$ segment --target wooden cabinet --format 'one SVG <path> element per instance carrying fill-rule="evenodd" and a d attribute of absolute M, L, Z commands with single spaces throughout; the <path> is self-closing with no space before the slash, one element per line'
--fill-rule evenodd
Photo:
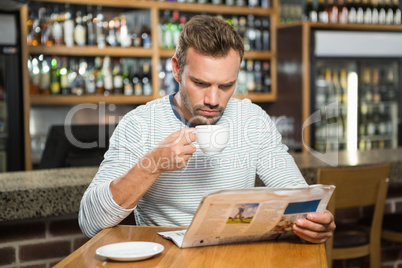
<path fill-rule="evenodd" d="M 129 0 L 110 1 L 106 0 L 88 0 L 84 3 L 78 0 L 42 0 L 40 1 L 50 5 L 59 5 L 67 3 L 74 5 L 86 5 L 101 6 L 114 8 L 140 9 L 149 11 L 152 44 L 151 48 L 125 47 L 106 47 L 102 49 L 95 46 L 75 46 L 71 47 L 61 46 L 28 46 L 24 41 L 22 47 L 22 66 L 26 66 L 29 55 L 37 55 L 42 54 L 50 56 L 107 56 L 116 57 L 151 58 L 153 94 L 149 96 L 127 96 L 121 95 L 111 96 L 89 95 L 75 96 L 71 95 L 30 95 L 29 84 L 29 74 L 27 68 L 23 68 L 25 135 L 26 170 L 32 169 L 31 156 L 31 144 L 29 127 L 30 109 L 33 106 L 58 105 L 73 105 L 83 103 L 97 103 L 101 102 L 117 104 L 142 104 L 161 97 L 159 91 L 158 67 L 162 59 L 174 56 L 174 49 L 160 49 L 158 39 L 158 29 L 160 12 L 166 10 L 177 10 L 181 12 L 202 13 L 221 15 L 251 15 L 268 17 L 270 22 L 270 51 L 246 51 L 244 58 L 256 60 L 270 60 L 271 91 L 267 93 L 251 93 L 244 95 L 234 95 L 238 98 L 248 98 L 255 102 L 271 102 L 276 100 L 276 36 L 278 0 L 271 0 L 271 7 L 266 9 L 257 7 L 253 8 L 233 6 L 206 4 L 151 1 Z M 28 9 L 25 5 L 20 11 L 21 19 L 21 40 L 26 40 L 27 34 Z"/>

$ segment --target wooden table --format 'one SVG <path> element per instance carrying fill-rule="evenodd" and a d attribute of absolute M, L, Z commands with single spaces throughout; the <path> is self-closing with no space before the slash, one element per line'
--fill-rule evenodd
<path fill-rule="evenodd" d="M 229 268 L 238 267 L 295 267 L 320 268 L 327 267 L 325 248 L 323 244 L 303 244 L 298 240 L 286 241 L 268 241 L 247 243 L 226 245 L 210 246 L 194 248 L 179 249 L 174 243 L 159 236 L 156 232 L 165 231 L 181 230 L 185 228 L 173 227 L 155 227 L 133 226 L 117 226 L 117 227 L 105 229 L 55 266 L 56 268 L 61 267 L 166 267 L 206 267 Z M 149 259 L 135 262 L 122 262 L 110 261 L 95 254 L 96 249 L 102 246 L 113 243 L 129 241 L 149 241 L 162 244 L 165 248 L 163 252 Z"/>

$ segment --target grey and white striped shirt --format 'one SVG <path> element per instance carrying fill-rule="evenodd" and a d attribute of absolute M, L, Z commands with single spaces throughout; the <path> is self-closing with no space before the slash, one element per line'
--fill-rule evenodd
<path fill-rule="evenodd" d="M 134 209 L 137 225 L 188 226 L 197 208 L 202 196 L 206 191 L 224 189 L 237 189 L 254 187 L 255 179 L 257 173 L 267 187 L 298 187 L 307 185 L 292 157 L 288 154 L 286 146 L 282 144 L 280 135 L 277 131 L 274 123 L 269 117 L 266 112 L 249 100 L 240 100 L 231 98 L 223 114 L 217 123 L 230 126 L 230 138 L 227 146 L 222 153 L 210 156 L 204 154 L 198 148 L 184 169 L 176 171 L 164 172 L 141 199 Z M 173 100 L 173 94 L 138 107 L 126 115 L 121 121 L 114 132 L 110 140 L 110 146 L 100 167 L 95 177 L 82 198 L 79 215 L 79 223 L 82 230 L 87 236 L 92 237 L 104 228 L 115 226 L 133 211 L 121 207 L 114 202 L 109 186 L 111 181 L 123 175 L 133 167 L 145 153 L 151 150 L 162 140 L 174 132 L 189 125 L 178 114 L 174 109 Z"/>

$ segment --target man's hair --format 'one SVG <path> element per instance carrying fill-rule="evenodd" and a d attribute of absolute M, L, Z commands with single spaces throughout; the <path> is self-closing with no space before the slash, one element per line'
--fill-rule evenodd
<path fill-rule="evenodd" d="M 228 55 L 231 49 L 233 49 L 239 53 L 240 61 L 243 59 L 244 49 L 243 41 L 241 37 L 233 28 L 229 23 L 220 18 L 203 15 L 197 15 L 186 23 L 179 38 L 175 54 L 177 56 L 180 69 L 180 78 L 182 73 L 183 68 L 187 61 L 187 52 L 190 47 L 192 47 L 201 54 L 218 58 Z"/>

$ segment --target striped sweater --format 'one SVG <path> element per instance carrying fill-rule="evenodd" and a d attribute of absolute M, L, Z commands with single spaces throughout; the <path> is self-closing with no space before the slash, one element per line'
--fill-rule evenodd
<path fill-rule="evenodd" d="M 104 228 L 115 226 L 134 210 L 137 225 L 182 226 L 189 225 L 203 195 L 207 191 L 234 188 L 238 189 L 254 187 L 255 179 L 257 173 L 267 187 L 298 187 L 307 185 L 293 159 L 287 152 L 287 147 L 281 143 L 281 136 L 277 131 L 274 123 L 262 109 L 248 100 L 240 100 L 231 98 L 223 114 L 217 123 L 230 126 L 230 138 L 227 146 L 222 153 L 210 156 L 204 154 L 198 148 L 184 169 L 162 173 L 152 186 L 133 209 L 126 209 L 121 207 L 114 202 L 109 186 L 111 181 L 123 175 L 137 163 L 145 153 L 149 151 L 170 134 L 189 125 L 174 109 L 173 94 L 138 107 L 129 113 L 122 119 L 111 137 L 109 147 L 95 177 L 82 198 L 79 213 L 79 223 L 83 233 L 89 237 L 93 236 Z"/>

